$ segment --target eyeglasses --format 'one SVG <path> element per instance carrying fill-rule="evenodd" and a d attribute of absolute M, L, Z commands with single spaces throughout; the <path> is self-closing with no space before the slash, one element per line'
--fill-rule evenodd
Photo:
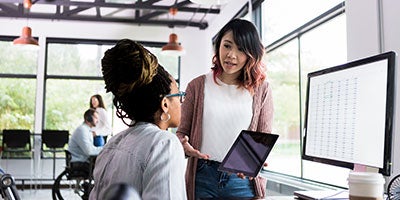
<path fill-rule="evenodd" d="M 184 99 L 184 98 L 186 94 L 185 92 L 179 91 L 178 93 L 170 94 L 164 96 L 168 98 L 169 97 L 176 97 L 176 96 L 180 98 L 180 102 L 183 103 Z"/>

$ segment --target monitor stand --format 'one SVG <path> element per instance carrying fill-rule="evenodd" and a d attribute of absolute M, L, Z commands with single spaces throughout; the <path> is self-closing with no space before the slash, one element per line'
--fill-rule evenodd
<path fill-rule="evenodd" d="M 348 190 L 313 190 L 309 191 L 294 191 L 294 196 L 298 198 L 298 199 L 311 200 L 342 200 L 349 199 L 349 195 Z"/>
<path fill-rule="evenodd" d="M 378 168 L 370 167 L 363 165 L 358 164 L 354 164 L 354 166 L 353 171 L 360 172 L 374 172 L 379 173 L 379 169 Z"/>

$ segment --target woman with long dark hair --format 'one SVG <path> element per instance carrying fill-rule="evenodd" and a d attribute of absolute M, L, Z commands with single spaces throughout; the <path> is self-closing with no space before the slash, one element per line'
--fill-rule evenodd
<path fill-rule="evenodd" d="M 215 41 L 215 54 L 213 58 L 213 66 L 211 72 L 196 78 L 189 83 L 186 89 L 187 96 L 185 101 L 182 105 L 182 113 L 181 124 L 176 133 L 180 137 L 186 155 L 190 156 L 187 167 L 186 181 L 188 199 L 235 198 L 261 198 L 265 196 L 266 182 L 262 177 L 245 177 L 241 174 L 229 174 L 217 170 L 232 144 L 242 130 L 249 130 L 270 133 L 272 128 L 273 108 L 271 86 L 266 80 L 266 76 L 262 58 L 264 54 L 264 49 L 255 26 L 250 21 L 235 19 L 225 25 L 219 32 Z"/>

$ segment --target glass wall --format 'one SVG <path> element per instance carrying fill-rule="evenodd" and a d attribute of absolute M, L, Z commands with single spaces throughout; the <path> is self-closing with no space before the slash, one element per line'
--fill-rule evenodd
<path fill-rule="evenodd" d="M 38 49 L 31 46 L 19 46 L 13 45 L 12 38 L 4 37 L 0 37 L 0 107 L 0 131 L 2 132 L 6 129 L 26 129 L 33 133 L 35 121 L 35 115 L 36 81 L 36 77 L 38 54 Z M 30 154 L 26 152 L 21 152 L 17 153 L 13 152 L 6 155 L 2 154 L 3 158 L 7 157 L 30 158 Z"/>
<path fill-rule="evenodd" d="M 108 114 L 113 126 L 113 134 L 116 134 L 126 128 L 126 125 L 122 123 L 120 119 L 116 117 L 114 107 L 112 103 L 112 94 L 106 92 L 101 70 L 101 60 L 106 50 L 114 46 L 116 41 L 85 41 L 75 40 L 55 39 L 49 38 L 47 41 L 46 69 L 45 96 L 45 104 L 44 129 L 70 130 L 71 135 L 75 128 L 83 122 L 83 114 L 85 110 L 89 108 L 89 101 L 91 96 L 95 94 L 100 94 L 103 98 Z M 161 46 L 146 42 L 148 43 L 143 43 L 150 51 L 156 55 L 159 61 L 171 74 L 179 83 L 179 58 L 161 55 Z"/>
<path fill-rule="evenodd" d="M 300 176 L 301 171 L 300 152 L 299 115 L 300 109 L 299 86 L 299 75 L 298 68 L 299 64 L 298 51 L 298 40 L 294 39 L 274 51 L 267 54 L 266 65 L 267 63 L 267 78 L 270 82 L 272 87 L 274 106 L 274 113 L 273 132 L 280 135 L 280 137 L 274 151 L 272 151 L 268 163 L 268 170 L 271 170 L 296 176 Z"/>
<path fill-rule="evenodd" d="M 337 0 L 326 1 L 310 0 L 301 1 L 283 0 L 269 0 L 262 3 L 262 17 L 263 21 L 262 32 L 263 41 L 267 47 L 266 61 L 267 69 L 267 76 L 272 85 L 275 110 L 273 129 L 275 133 L 280 135 L 276 148 L 269 158 L 267 170 L 302 178 L 344 187 L 347 186 L 348 169 L 321 164 L 313 162 L 303 161 L 301 157 L 302 148 L 301 143 L 304 112 L 305 92 L 307 81 L 307 73 L 345 63 L 347 59 L 346 34 L 346 16 L 344 12 L 344 2 Z"/>
<path fill-rule="evenodd" d="M 0 130 L 7 129 L 29 129 L 34 135 L 35 125 L 35 119 L 43 119 L 42 126 L 38 129 L 61 130 L 68 130 L 70 134 L 83 122 L 83 114 L 89 107 L 90 97 L 95 94 L 101 94 L 105 103 L 113 128 L 113 134 L 116 134 L 127 127 L 120 119 L 115 116 L 115 111 L 112 101 L 112 94 L 106 92 L 101 70 L 101 60 L 105 51 L 113 46 L 118 41 L 102 41 L 75 39 L 46 38 L 46 46 L 35 47 L 13 45 L 11 37 L 0 37 L 0 91 Z M 160 64 L 164 66 L 179 83 L 180 75 L 179 57 L 171 57 L 160 54 L 163 43 L 140 42 L 158 57 Z M 45 48 L 45 62 L 44 69 L 38 70 L 38 63 L 39 48 Z M 36 106 L 43 107 L 43 117 L 38 116 L 35 110 Z M 43 84 L 43 89 L 37 90 L 37 81 Z M 44 71 L 44 76 L 37 76 L 39 71 Z M 45 80 L 37 80 L 37 77 L 43 77 Z M 43 102 L 36 102 L 36 99 L 43 99 Z M 45 154 L 44 157 L 52 156 Z M 58 155 L 63 156 L 63 152 Z"/>
<path fill-rule="evenodd" d="M 33 131 L 34 123 L 35 96 L 36 92 L 36 77 L 38 53 L 37 49 L 35 48 L 23 46 L 15 46 L 10 38 L 3 38 L 0 42 L 0 76 L 1 80 L 0 89 L 0 130 L 7 129 L 28 129 Z"/>
<path fill-rule="evenodd" d="M 101 60 L 106 50 L 112 47 L 112 42 L 105 42 L 98 44 L 98 42 L 92 44 L 89 42 L 81 43 L 70 40 L 60 40 L 48 38 L 46 61 L 46 79 L 45 84 L 44 129 L 67 130 L 72 134 L 75 128 L 79 126 L 83 121 L 83 114 L 89 107 L 89 101 L 91 96 L 95 94 L 100 94 L 103 98 L 109 115 L 109 119 L 112 119 L 113 108 L 112 105 L 112 95 L 106 92 L 101 70 Z"/>

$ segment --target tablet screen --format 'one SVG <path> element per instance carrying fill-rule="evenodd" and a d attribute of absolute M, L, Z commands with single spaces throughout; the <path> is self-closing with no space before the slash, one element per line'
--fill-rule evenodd
<path fill-rule="evenodd" d="M 233 173 L 242 173 L 247 176 L 252 177 L 256 177 L 260 171 L 266 159 L 273 147 L 279 136 L 275 134 L 256 132 L 251 131 L 243 130 L 239 135 L 232 146 L 222 162 L 218 170 L 221 171 Z"/>

